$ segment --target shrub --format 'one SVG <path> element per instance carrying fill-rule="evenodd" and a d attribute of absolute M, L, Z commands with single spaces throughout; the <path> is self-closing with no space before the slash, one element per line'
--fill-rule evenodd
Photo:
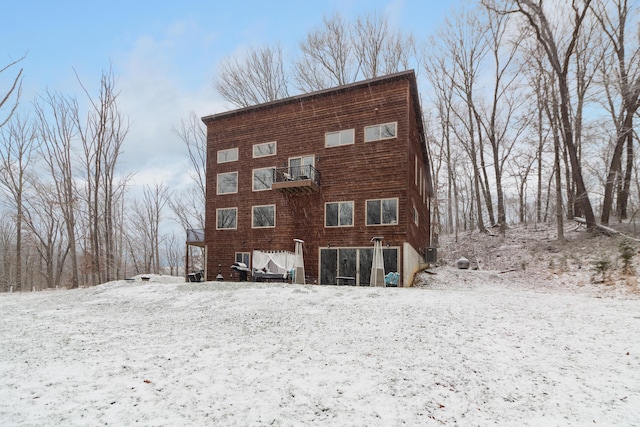
<path fill-rule="evenodd" d="M 608 271 L 612 268 L 612 264 L 610 260 L 607 256 L 603 255 L 600 259 L 593 261 L 593 270 L 595 274 L 602 274 L 602 283 L 606 283 L 606 275 Z"/>
<path fill-rule="evenodd" d="M 619 242 L 618 246 L 620 257 L 622 261 L 623 272 L 626 274 L 630 274 L 632 269 L 632 262 L 633 258 L 636 254 L 636 250 L 630 241 L 630 240 L 625 238 Z"/>

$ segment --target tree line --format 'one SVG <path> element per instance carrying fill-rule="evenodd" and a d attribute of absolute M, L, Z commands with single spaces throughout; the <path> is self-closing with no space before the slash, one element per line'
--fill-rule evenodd
<path fill-rule="evenodd" d="M 632 186 L 638 187 L 634 142 L 637 138 L 633 123 L 640 101 L 640 50 L 637 7 L 626 0 L 573 0 L 569 2 L 533 0 L 497 1 L 483 0 L 481 4 L 457 14 L 432 40 L 428 59 L 424 60 L 434 99 L 432 145 L 442 157 L 434 156 L 439 189 L 442 193 L 435 214 L 441 229 L 446 232 L 475 228 L 485 230 L 488 225 L 497 225 L 503 234 L 508 223 L 506 206 L 510 199 L 503 190 L 506 186 L 513 193 L 511 222 L 556 222 L 559 241 L 564 239 L 563 220 L 582 216 L 590 230 L 598 223 L 607 224 L 614 218 L 620 221 L 633 217 L 637 209 L 637 190 L 632 200 Z M 468 161 L 472 167 L 459 166 Z M 493 174 L 486 173 L 490 164 Z"/>
<path fill-rule="evenodd" d="M 175 236 L 162 235 L 159 229 L 165 207 L 170 201 L 171 191 L 162 183 L 146 184 L 139 195 L 128 195 L 132 174 L 122 175 L 117 166 L 130 125 L 128 117 L 119 107 L 116 80 L 111 68 L 103 71 L 97 93 L 92 95 L 77 76 L 83 99 L 47 90 L 19 109 L 23 72 L 19 59 L 3 69 L 5 73 L 14 72 L 13 82 L 0 106 L 4 118 L 0 132 L 0 190 L 3 196 L 2 213 L 0 220 L 0 291 L 15 291 L 63 287 L 70 288 L 95 285 L 141 273 L 160 273 L 168 265 L 176 273 L 183 251 L 183 241 L 179 243 Z"/>
<path fill-rule="evenodd" d="M 640 104 L 640 23 L 637 6 L 627 0 L 485 0 L 465 2 L 423 41 L 393 26 L 385 15 L 375 12 L 347 19 L 339 14 L 324 17 L 319 25 L 303 37 L 291 52 L 278 45 L 257 46 L 223 60 L 212 82 L 220 95 L 235 107 L 244 107 L 410 69 L 417 70 L 435 193 L 432 205 L 434 244 L 440 234 L 495 229 L 504 235 L 510 223 L 554 223 L 559 241 L 564 239 L 564 220 L 583 216 L 588 227 L 635 218 L 640 190 L 635 143 L 638 139 L 634 124 Z M 182 262 L 183 237 L 161 235 L 159 225 L 167 208 L 183 228 L 204 228 L 206 133 L 197 113 L 180 120 L 174 131 L 187 149 L 193 184 L 188 191 L 175 194 L 161 183 L 146 186 L 133 203 L 127 193 L 131 176 L 117 175 L 117 164 L 130 124 L 117 102 L 119 95 L 111 69 L 103 72 L 99 92 L 93 95 L 79 81 L 87 108 L 82 112 L 77 99 L 50 91 L 31 102 L 28 115 L 15 111 L 21 92 L 22 72 L 19 59 L 0 70 L 15 76 L 0 103 L 0 187 L 5 195 L 0 226 L 0 290 L 24 288 L 35 280 L 42 287 L 91 285 L 125 277 L 133 272 L 155 272 L 168 264 L 174 271 Z"/>

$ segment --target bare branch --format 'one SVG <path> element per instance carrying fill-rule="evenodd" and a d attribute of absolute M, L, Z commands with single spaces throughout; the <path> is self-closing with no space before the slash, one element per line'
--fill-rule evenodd
<path fill-rule="evenodd" d="M 216 90 L 226 99 L 238 107 L 245 107 L 284 98 L 289 96 L 288 83 L 284 69 L 283 54 L 281 46 L 253 48 L 248 51 L 245 58 L 241 60 L 237 58 L 229 58 L 222 63 L 219 76 L 214 82 Z"/>
<path fill-rule="evenodd" d="M 11 86 L 0 101 L 0 110 L 4 108 L 9 102 L 11 98 L 15 95 L 15 100 L 11 106 L 10 110 L 4 120 L 0 123 L 0 127 L 5 125 L 13 115 L 17 108 L 22 90 L 23 73 L 23 69 L 20 68 L 12 82 Z M 0 75 L 16 65 L 24 59 L 27 56 L 25 55 L 0 69 Z"/>

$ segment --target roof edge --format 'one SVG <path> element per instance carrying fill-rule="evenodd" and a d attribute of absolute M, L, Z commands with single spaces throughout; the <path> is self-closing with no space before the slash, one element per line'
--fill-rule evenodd
<path fill-rule="evenodd" d="M 205 123 L 217 119 L 269 108 L 276 106 L 300 101 L 305 99 L 319 97 L 333 93 L 353 90 L 364 86 L 383 83 L 389 81 L 408 79 L 414 83 L 416 78 L 414 69 L 408 70 L 351 83 L 330 88 L 289 97 L 251 106 L 205 116 L 200 119 Z"/>

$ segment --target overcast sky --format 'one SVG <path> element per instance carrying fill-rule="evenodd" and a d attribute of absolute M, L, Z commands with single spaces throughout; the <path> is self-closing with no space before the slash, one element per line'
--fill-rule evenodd
<path fill-rule="evenodd" d="M 183 179 L 186 163 L 182 156 L 185 148 L 172 131 L 192 110 L 201 117 L 232 109 L 215 91 L 212 84 L 221 60 L 250 46 L 280 43 L 286 52 L 294 52 L 298 43 L 310 31 L 320 26 L 323 17 L 337 12 L 348 18 L 375 11 L 386 13 L 393 27 L 413 33 L 421 41 L 432 33 L 457 0 L 348 0 L 226 1 L 206 0 L 157 1 L 113 0 L 100 3 L 88 0 L 72 1 L 21 0 L 8 2 L 2 6 L 3 23 L 0 27 L 0 67 L 25 54 L 22 104 L 27 107 L 34 97 L 48 90 L 82 97 L 73 69 L 75 68 L 83 82 L 95 93 L 102 71 L 112 65 L 121 91 L 120 108 L 131 120 L 130 132 L 123 147 L 122 170 L 136 172 L 135 183 L 158 181 L 174 187 Z"/>

